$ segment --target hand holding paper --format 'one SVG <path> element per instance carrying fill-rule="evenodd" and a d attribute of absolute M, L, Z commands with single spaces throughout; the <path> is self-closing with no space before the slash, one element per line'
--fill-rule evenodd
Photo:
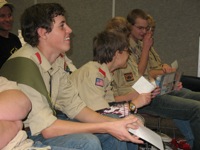
<path fill-rule="evenodd" d="M 177 69 L 178 69 L 178 61 L 176 59 L 175 61 L 171 63 L 171 67 Z"/>

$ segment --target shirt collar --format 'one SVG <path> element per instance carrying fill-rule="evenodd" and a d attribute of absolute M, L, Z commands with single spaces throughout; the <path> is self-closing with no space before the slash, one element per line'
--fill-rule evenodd
<path fill-rule="evenodd" d="M 34 52 L 32 56 L 33 60 L 39 65 L 40 65 L 45 72 L 49 71 L 52 67 L 50 63 L 46 58 L 39 50 L 37 47 L 32 48 L 34 49 Z"/>

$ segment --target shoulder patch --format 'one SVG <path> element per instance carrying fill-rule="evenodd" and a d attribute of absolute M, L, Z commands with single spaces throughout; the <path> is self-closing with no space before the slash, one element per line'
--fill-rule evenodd
<path fill-rule="evenodd" d="M 102 80 L 104 79 L 96 78 L 95 84 L 96 86 L 100 86 L 103 87 L 104 85 L 104 81 Z"/>

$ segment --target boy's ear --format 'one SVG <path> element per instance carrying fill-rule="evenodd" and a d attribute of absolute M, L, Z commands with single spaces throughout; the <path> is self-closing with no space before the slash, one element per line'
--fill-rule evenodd
<path fill-rule="evenodd" d="M 120 52 L 118 49 L 115 53 L 115 56 L 119 56 Z"/>
<path fill-rule="evenodd" d="M 40 38 L 46 39 L 46 33 L 47 33 L 46 29 L 42 28 L 39 28 L 38 27 L 37 32 Z"/>

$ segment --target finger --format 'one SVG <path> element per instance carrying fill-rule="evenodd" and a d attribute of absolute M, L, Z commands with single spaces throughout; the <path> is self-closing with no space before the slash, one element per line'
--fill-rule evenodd
<path fill-rule="evenodd" d="M 125 122 L 123 123 L 128 124 L 132 124 L 136 122 L 137 122 L 138 118 L 133 115 L 130 115 L 124 118 Z"/>
<path fill-rule="evenodd" d="M 166 68 L 163 67 L 162 69 L 165 74 L 167 70 L 166 69 Z"/>

